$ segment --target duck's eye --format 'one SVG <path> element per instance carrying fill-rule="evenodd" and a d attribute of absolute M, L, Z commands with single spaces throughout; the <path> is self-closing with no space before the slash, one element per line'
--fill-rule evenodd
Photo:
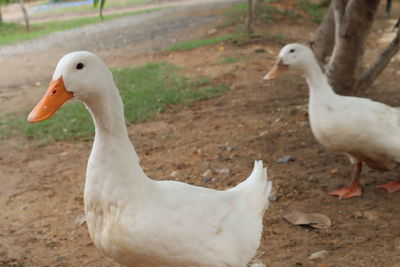
<path fill-rule="evenodd" d="M 295 49 L 292 49 L 288 52 L 293 53 L 295 52 Z"/>
<path fill-rule="evenodd" d="M 79 63 L 76 65 L 76 69 L 79 69 L 77 70 L 82 69 L 84 68 L 84 64 L 83 63 Z"/>

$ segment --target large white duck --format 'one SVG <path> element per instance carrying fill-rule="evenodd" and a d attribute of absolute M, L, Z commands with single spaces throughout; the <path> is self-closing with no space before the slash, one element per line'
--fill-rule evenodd
<path fill-rule="evenodd" d="M 362 195 L 360 175 L 363 162 L 372 168 L 385 171 L 391 169 L 400 162 L 400 109 L 391 107 L 387 105 L 365 98 L 337 95 L 329 84 L 326 77 L 321 70 L 311 49 L 301 44 L 288 44 L 281 49 L 278 60 L 273 68 L 263 79 L 272 80 L 290 68 L 302 71 L 305 75 L 310 90 L 309 103 L 309 117 L 312 131 L 317 140 L 324 146 L 330 150 L 346 154 L 354 166 L 354 180 L 350 187 L 346 187 L 330 192 L 331 195 L 338 195 L 340 199 L 353 197 Z M 400 179 L 377 187 L 386 190 L 390 193 L 400 190 Z"/>
<path fill-rule="evenodd" d="M 112 74 L 102 60 L 92 53 L 80 51 L 65 55 L 58 64 L 47 92 L 40 102 L 31 112 L 28 118 L 31 123 L 49 119 L 66 100 L 76 99 L 85 103 L 93 118 L 96 130 L 94 142 L 88 163 L 84 194 L 84 202 L 86 219 L 90 235 L 96 247 L 119 263 L 130 266 L 245 266 L 255 254 L 260 242 L 263 225 L 263 215 L 268 205 L 268 199 L 271 189 L 271 182 L 267 181 L 267 173 L 261 161 L 255 162 L 253 173 L 244 181 L 233 188 L 223 191 L 219 191 L 174 181 L 155 181 L 147 177 L 140 166 L 138 157 L 128 137 L 120 94 L 113 80 Z"/>

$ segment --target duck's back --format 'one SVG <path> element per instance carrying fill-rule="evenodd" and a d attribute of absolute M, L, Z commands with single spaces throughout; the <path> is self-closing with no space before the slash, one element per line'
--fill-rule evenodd
<path fill-rule="evenodd" d="M 391 107 L 382 103 L 365 98 L 342 96 L 336 96 L 331 102 L 318 106 L 314 104 L 314 110 L 310 111 L 310 120 L 313 132 L 319 142 L 331 150 L 348 154 L 363 161 L 374 168 L 381 169 L 391 169 L 393 164 L 400 162 L 400 109 Z"/>

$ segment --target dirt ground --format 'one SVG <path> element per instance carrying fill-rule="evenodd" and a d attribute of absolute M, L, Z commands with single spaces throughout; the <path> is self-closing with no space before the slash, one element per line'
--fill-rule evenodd
<path fill-rule="evenodd" d="M 400 193 L 388 194 L 381 190 L 376 190 L 375 186 L 397 178 L 399 174 L 395 171 L 383 173 L 365 167 L 362 176 L 364 196 L 341 201 L 327 194 L 328 191 L 350 183 L 352 169 L 346 157 L 327 151 L 316 142 L 310 130 L 307 115 L 308 89 L 303 78 L 295 73 L 267 83 L 261 79 L 272 65 L 279 50 L 284 43 L 308 41 L 318 25 L 300 17 L 294 21 L 282 17 L 277 23 L 256 25 L 260 31 L 284 34 L 285 38 L 253 38 L 245 42 L 229 43 L 182 52 L 166 52 L 144 53 L 127 58 L 120 55 L 106 60 L 109 65 L 127 66 L 152 61 L 168 61 L 184 68 L 183 73 L 189 76 L 205 75 L 213 78 L 215 82 L 229 84 L 230 90 L 217 98 L 198 102 L 188 107 L 174 106 L 169 113 L 161 114 L 150 122 L 129 126 L 130 137 L 140 157 L 145 172 L 154 179 L 171 179 L 211 188 L 224 189 L 235 185 L 247 177 L 251 171 L 254 159 L 262 159 L 268 168 L 269 177 L 273 182 L 275 199 L 264 216 L 264 232 L 260 248 L 255 260 L 270 266 L 400 266 L 400 216 L 399 211 Z M 83 190 L 86 161 L 90 152 L 91 142 L 76 141 L 55 143 L 44 146 L 37 146 L 38 141 L 15 137 L 0 143 L 0 205 L 2 212 L 0 223 L 0 266 L 119 266 L 99 252 L 93 245 L 88 235 L 83 212 Z M 367 93 L 367 97 L 400 107 L 399 86 L 399 75 L 400 58 L 395 58 L 376 83 Z M 290 225 L 281 217 L 292 211 L 300 211 L 326 214 L 332 221 L 332 227 L 322 230 Z M 388 25 L 386 16 L 381 14 L 371 36 L 369 59 L 383 46 L 377 39 Z M 309 255 L 322 249 L 330 252 L 324 259 L 308 260 Z M 240 61 L 228 64 L 219 63 L 227 57 L 236 57 Z M 282 156 L 290 156 L 295 160 L 285 163 L 276 163 Z M 225 34 L 233 29 L 218 30 L 216 34 Z M 212 28 L 208 25 L 202 29 L 206 32 Z"/>

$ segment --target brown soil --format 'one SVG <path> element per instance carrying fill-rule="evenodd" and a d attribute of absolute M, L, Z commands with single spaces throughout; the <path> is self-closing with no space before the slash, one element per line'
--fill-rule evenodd
<path fill-rule="evenodd" d="M 171 112 L 157 116 L 153 121 L 129 126 L 129 133 L 146 173 L 154 179 L 171 179 L 222 190 L 234 186 L 248 176 L 255 159 L 262 159 L 268 167 L 269 178 L 273 181 L 274 193 L 277 197 L 265 214 L 263 239 L 256 260 L 272 266 L 400 266 L 400 216 L 399 211 L 400 193 L 388 194 L 380 190 L 375 190 L 375 186 L 398 177 L 398 172 L 384 173 L 365 168 L 362 175 L 364 197 L 340 201 L 328 195 L 328 191 L 350 183 L 352 168 L 345 157 L 327 151 L 317 143 L 310 131 L 307 115 L 308 89 L 302 76 L 291 74 L 272 82 L 264 82 L 262 78 L 272 65 L 283 43 L 272 39 L 254 38 L 247 42 L 229 43 L 211 47 L 205 47 L 186 52 L 159 53 L 136 56 L 136 62 L 157 61 L 168 61 L 183 67 L 186 75 L 206 75 L 214 78 L 215 82 L 228 84 L 231 89 L 220 97 L 196 103 L 189 107 L 173 106 Z M 0 158 L 0 202 L 2 213 L 0 224 L 0 266 L 119 266 L 99 252 L 91 243 L 83 217 L 82 197 L 86 164 L 92 142 L 60 142 L 40 147 L 35 146 L 36 141 L 16 137 L 1 143 Z M 400 78 L 396 73 L 400 65 L 396 59 L 385 71 L 368 93 L 367 97 L 400 107 L 398 82 Z M 269 32 L 285 34 L 285 42 L 306 42 L 318 25 L 299 18 L 295 23 L 283 18 L 279 23 L 259 25 L 260 29 L 267 27 Z M 332 219 L 332 228 L 320 230 L 291 225 L 281 217 L 292 211 L 300 211 L 325 214 Z M 311 253 L 326 249 L 330 254 L 324 259 L 313 261 L 308 259 Z M 239 58 L 238 63 L 220 64 L 221 60 L 232 56 Z M 121 57 L 107 63 L 113 65 L 130 65 Z M 288 154 L 295 160 L 280 164 L 276 160 Z M 229 168 L 229 174 L 220 174 L 221 168 Z M 209 169 L 212 174 L 202 176 Z"/>

